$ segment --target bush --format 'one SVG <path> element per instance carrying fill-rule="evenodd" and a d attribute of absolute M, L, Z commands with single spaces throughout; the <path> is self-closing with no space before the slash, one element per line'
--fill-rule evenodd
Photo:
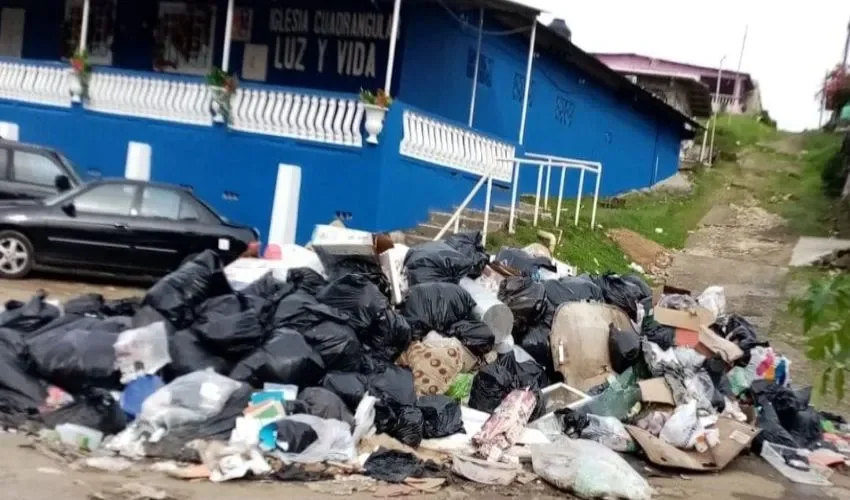
<path fill-rule="evenodd" d="M 827 161 L 821 173 L 821 177 L 825 194 L 831 197 L 839 197 L 842 193 L 847 177 L 850 172 L 850 134 L 845 134 L 841 148 Z"/>

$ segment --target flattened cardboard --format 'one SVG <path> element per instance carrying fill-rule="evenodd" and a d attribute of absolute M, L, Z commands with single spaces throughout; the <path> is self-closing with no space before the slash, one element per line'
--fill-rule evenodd
<path fill-rule="evenodd" d="M 740 347 L 734 343 L 717 335 L 710 328 L 703 326 L 700 330 L 699 336 L 700 344 L 698 351 L 708 350 L 711 353 L 719 354 L 724 361 L 730 365 L 745 355 Z M 705 355 L 707 353 L 700 352 Z"/>
<path fill-rule="evenodd" d="M 651 403 L 660 403 L 676 407 L 676 403 L 674 399 L 673 394 L 666 381 L 663 377 L 639 381 L 638 384 L 641 391 L 642 402 Z"/>
<path fill-rule="evenodd" d="M 698 471 L 718 471 L 723 469 L 730 463 L 745 449 L 749 447 L 752 441 L 758 434 L 760 430 L 754 427 L 726 418 L 719 418 L 717 426 L 720 436 L 720 440 L 718 445 L 704 453 L 680 450 L 665 442 L 646 431 L 634 426 L 626 426 L 628 431 L 645 452 L 651 463 L 662 466 Z"/>
<path fill-rule="evenodd" d="M 707 325 L 711 325 L 716 319 L 715 315 L 709 310 L 701 307 L 697 307 L 686 311 L 682 311 L 665 308 L 660 308 L 656 307 L 654 310 L 654 317 L 657 322 L 663 325 L 695 331 L 700 331 L 701 326 Z"/>

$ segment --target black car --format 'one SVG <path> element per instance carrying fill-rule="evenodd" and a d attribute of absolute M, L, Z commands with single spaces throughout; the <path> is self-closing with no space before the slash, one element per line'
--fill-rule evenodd
<path fill-rule="evenodd" d="M 171 271 L 207 248 L 214 250 L 228 263 L 241 256 L 255 256 L 258 250 L 259 232 L 255 229 L 230 223 L 187 189 L 178 186 L 122 179 L 105 179 L 92 182 L 42 200 L 0 200 L 0 278 L 23 278 L 35 267 L 45 267 L 157 275 Z"/>
<path fill-rule="evenodd" d="M 12 141 L 0 140 L 0 200 L 17 199 L 38 199 L 52 196 L 79 186 L 83 183 L 71 162 L 59 152 L 49 148 Z"/>

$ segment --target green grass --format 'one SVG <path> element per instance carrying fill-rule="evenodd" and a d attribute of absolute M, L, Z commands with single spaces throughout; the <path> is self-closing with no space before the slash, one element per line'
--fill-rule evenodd
<path fill-rule="evenodd" d="M 755 117 L 739 115 L 719 115 L 717 119 L 717 124 L 715 136 L 715 149 L 723 153 L 736 153 L 745 148 L 780 138 L 782 133 L 756 120 Z"/>

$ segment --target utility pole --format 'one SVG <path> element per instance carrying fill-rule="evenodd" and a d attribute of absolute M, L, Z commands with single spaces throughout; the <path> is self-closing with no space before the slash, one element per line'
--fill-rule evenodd
<path fill-rule="evenodd" d="M 850 22 L 848 22 L 847 34 L 842 61 L 842 68 L 846 68 L 848 63 L 848 56 L 850 56 Z"/>
<path fill-rule="evenodd" d="M 827 71 L 824 78 L 821 89 L 820 94 L 820 99 L 819 122 L 818 129 L 823 128 L 823 117 L 825 112 L 826 100 L 826 88 L 828 80 L 830 75 L 830 71 Z"/>
<path fill-rule="evenodd" d="M 708 165 L 712 167 L 713 163 L 714 142 L 718 115 L 720 107 L 720 93 L 723 70 L 723 65 L 726 59 L 726 54 L 721 58 L 717 76 L 717 80 L 715 96 L 716 104 L 713 115 L 710 146 L 709 150 Z"/>
<path fill-rule="evenodd" d="M 733 105 L 737 105 L 742 98 L 742 82 L 740 76 L 741 67 L 748 35 L 748 24 L 746 24 L 744 33 L 735 77 L 735 81 L 733 93 L 733 97 L 734 101 Z M 727 125 L 731 124 L 731 113 L 727 117 Z"/>

